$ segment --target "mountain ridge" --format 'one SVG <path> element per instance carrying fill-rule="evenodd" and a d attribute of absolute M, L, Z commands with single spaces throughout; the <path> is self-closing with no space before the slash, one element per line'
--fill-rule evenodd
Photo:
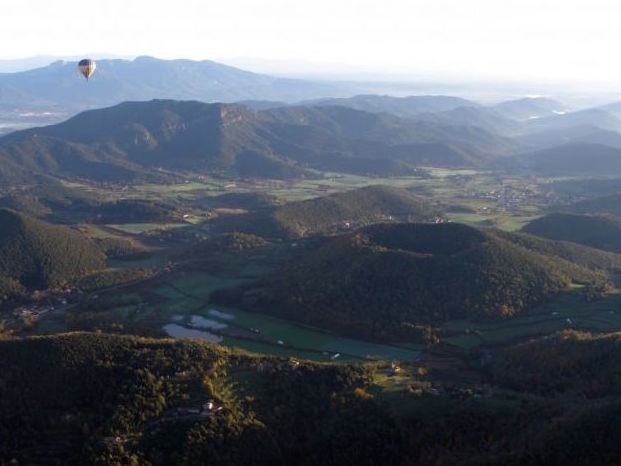
<path fill-rule="evenodd" d="M 167 175 L 160 168 L 174 172 L 187 171 L 231 174 L 235 176 L 265 178 L 288 178 L 313 175 L 308 169 L 388 176 L 415 172 L 414 168 L 421 160 L 429 161 L 438 147 L 441 165 L 473 166 L 496 153 L 510 150 L 512 143 L 508 140 L 476 127 L 443 126 L 439 124 L 409 120 L 386 114 L 375 114 L 342 107 L 288 107 L 256 111 L 240 105 L 220 103 L 208 104 L 195 101 L 154 100 L 147 102 L 127 102 L 103 109 L 86 111 L 58 124 L 15 132 L 0 138 L 0 179 L 9 184 L 12 179 L 23 182 L 33 176 L 74 177 L 103 181 L 114 180 L 126 182 L 138 178 L 162 179 Z"/>
<path fill-rule="evenodd" d="M 491 162 L 493 167 L 502 169 L 526 171 L 549 176 L 609 176 L 621 173 L 621 149 L 597 143 L 579 142 L 570 143 L 498 159 Z"/>

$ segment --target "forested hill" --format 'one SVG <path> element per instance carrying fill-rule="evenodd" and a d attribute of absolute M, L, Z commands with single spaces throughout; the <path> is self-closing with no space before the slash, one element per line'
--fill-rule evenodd
<path fill-rule="evenodd" d="M 621 256 L 600 252 L 574 244 L 569 248 L 562 244 L 489 230 L 480 230 L 460 224 L 391 224 L 375 225 L 347 235 L 326 239 L 321 246 L 263 280 L 234 291 L 223 291 L 213 296 L 216 301 L 270 313 L 322 327 L 365 337 L 393 340 L 402 338 L 406 339 L 418 334 L 417 326 L 457 318 L 488 319 L 508 318 L 523 312 L 548 299 L 575 282 L 602 288 L 607 281 L 607 269 L 621 266 Z"/>
<path fill-rule="evenodd" d="M 423 198 L 404 189 L 380 185 L 370 186 L 303 201 L 292 202 L 284 205 L 263 209 L 248 214 L 229 217 L 216 226 L 222 231 L 240 231 L 268 237 L 287 237 L 292 238 L 320 234 L 326 234 L 353 229 L 373 223 L 388 222 L 432 222 L 441 217 L 442 211 Z"/>
<path fill-rule="evenodd" d="M 491 396 L 468 396 L 477 385 L 454 385 L 433 378 L 434 396 L 390 389 L 382 393 L 374 378 L 431 386 L 426 377 L 373 373 L 373 365 L 340 365 L 255 356 L 205 342 L 82 333 L 0 340 L 0 460 L 1 464 L 123 465 L 266 465 L 283 464 L 310 465 L 447 464 L 538 464 L 616 464 L 621 452 L 619 444 L 619 336 L 567 332 L 555 337 L 533 341 L 500 351 L 486 369 L 495 385 Z"/>
<path fill-rule="evenodd" d="M 564 393 L 572 393 L 590 398 L 608 396 L 619 396 L 621 392 L 620 386 L 621 358 L 621 334 L 617 333 L 600 335 L 574 331 L 566 331 L 549 338 L 515 345 L 501 351 L 493 366 L 493 372 L 496 380 L 513 388 L 541 393 L 559 392 Z"/>
<path fill-rule="evenodd" d="M 54 225 L 28 217 L 7 209 L 0 209 L 0 282 L 17 284 L 28 289 L 43 289 L 70 281 L 93 271 L 103 268 L 105 258 L 99 247 L 80 233 L 67 227 Z"/>
<path fill-rule="evenodd" d="M 586 215 L 556 213 L 544 216 L 529 223 L 521 229 L 525 232 L 549 239 L 569 241 L 612 252 L 621 253 L 621 219 L 610 214 Z"/>
<path fill-rule="evenodd" d="M 536 445 L 531 445 L 519 461 L 508 461 L 507 464 L 577 464 L 615 465 L 621 453 L 621 447 L 618 440 L 621 434 L 620 424 L 616 420 L 621 413 L 619 400 L 621 348 L 621 341 L 619 333 L 605 334 L 592 334 L 570 330 L 558 334 L 517 344 L 498 352 L 489 368 L 494 383 L 500 384 L 513 390 L 554 400 L 562 399 L 565 406 L 572 406 L 573 413 L 567 412 L 545 426 L 555 425 L 552 429 L 546 429 L 542 424 L 538 430 Z"/>
<path fill-rule="evenodd" d="M 609 213 L 621 218 L 621 193 L 614 193 L 608 195 L 580 201 L 566 207 L 566 210 L 573 213 Z"/>

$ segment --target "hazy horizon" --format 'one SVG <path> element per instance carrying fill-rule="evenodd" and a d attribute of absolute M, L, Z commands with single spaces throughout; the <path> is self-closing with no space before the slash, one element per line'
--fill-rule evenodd
<path fill-rule="evenodd" d="M 432 2 L 388 0 L 382 4 L 366 0 L 334 2 L 319 0 L 310 5 L 274 0 L 258 3 L 247 0 L 238 0 L 216 5 L 195 1 L 184 2 L 184 8 L 174 8 L 169 3 L 138 1 L 123 5 L 117 0 L 101 4 L 88 4 L 71 0 L 49 3 L 38 0 L 26 3 L 10 0 L 0 21 L 0 40 L 13 45 L 0 53 L 0 59 L 46 56 L 79 56 L 101 51 L 101 55 L 126 56 L 150 55 L 162 58 L 210 59 L 266 73 L 347 76 L 362 75 L 441 80 L 522 81 L 553 83 L 589 83 L 610 89 L 621 76 L 621 66 L 613 59 L 621 34 L 615 23 L 621 9 L 614 1 L 602 0 L 495 2 L 487 0 L 476 0 L 468 3 L 446 0 Z"/>
<path fill-rule="evenodd" d="M 420 73 L 396 73 L 364 71 L 354 67 L 344 68 L 327 64 L 319 65 L 311 62 L 297 61 L 276 61 L 238 57 L 214 59 L 208 58 L 190 60 L 210 60 L 247 71 L 279 77 L 314 81 L 359 83 L 362 87 L 358 92 L 350 94 L 381 94 L 399 97 L 415 95 L 454 95 L 489 104 L 529 97 L 543 97 L 557 99 L 576 109 L 585 108 L 617 101 L 621 99 L 621 93 L 613 83 L 607 85 L 600 82 L 554 81 L 547 81 L 508 79 L 499 80 L 484 76 L 464 78 Z M 86 53 L 81 55 L 63 56 L 42 55 L 11 59 L 0 59 L 0 73 L 15 73 L 45 67 L 59 60 L 76 61 L 83 57 L 90 57 L 96 60 L 116 59 L 133 60 L 139 56 L 104 53 Z M 165 60 L 190 59 L 186 57 L 165 58 L 149 55 L 155 58 Z"/>

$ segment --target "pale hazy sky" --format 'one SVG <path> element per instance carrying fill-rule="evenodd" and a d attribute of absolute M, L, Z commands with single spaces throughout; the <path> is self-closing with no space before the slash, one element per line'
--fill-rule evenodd
<path fill-rule="evenodd" d="M 317 70 L 353 70 L 462 78 L 538 79 L 572 81 L 621 81 L 621 2 L 617 0 L 231 0 L 100 0 L 0 0 L 0 58 L 18 58 L 36 55 L 72 56 L 99 53 L 130 56 L 147 54 L 163 58 L 224 59 L 238 63 L 259 63 L 257 59 L 270 61 L 266 66 L 286 71 L 289 64 L 276 62 L 299 61 L 317 63 Z"/>

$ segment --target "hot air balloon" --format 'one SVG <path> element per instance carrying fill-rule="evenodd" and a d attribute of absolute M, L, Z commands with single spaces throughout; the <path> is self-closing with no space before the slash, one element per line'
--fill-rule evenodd
<path fill-rule="evenodd" d="M 78 66 L 79 70 L 84 77 L 85 77 L 87 81 L 93 74 L 96 68 L 96 64 L 94 60 L 88 59 L 82 59 L 78 64 Z"/>

